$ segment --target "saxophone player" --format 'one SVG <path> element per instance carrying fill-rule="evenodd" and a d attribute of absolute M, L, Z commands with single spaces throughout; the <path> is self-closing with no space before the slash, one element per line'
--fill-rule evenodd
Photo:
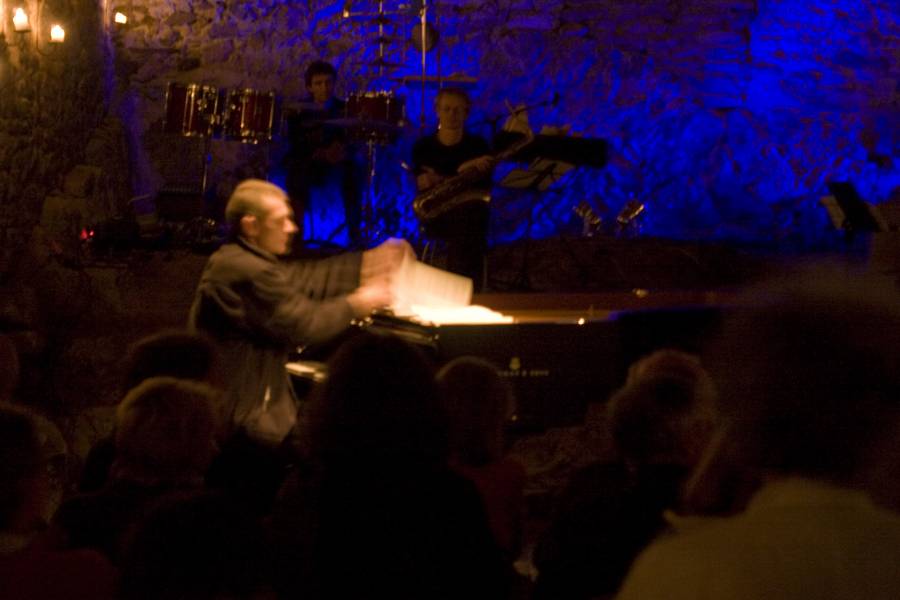
<path fill-rule="evenodd" d="M 472 184 L 467 189 L 456 192 L 455 197 L 449 199 L 454 205 L 452 209 L 422 223 L 427 237 L 442 241 L 446 248 L 446 269 L 472 278 L 475 292 L 483 287 L 485 275 L 484 262 L 486 252 L 489 217 L 488 201 L 490 192 L 493 164 L 488 143 L 483 137 L 467 132 L 465 126 L 472 102 L 464 90 L 456 88 L 443 88 L 438 92 L 435 102 L 438 124 L 437 131 L 416 141 L 412 149 L 412 166 L 418 193 L 428 192 L 462 175 Z"/>

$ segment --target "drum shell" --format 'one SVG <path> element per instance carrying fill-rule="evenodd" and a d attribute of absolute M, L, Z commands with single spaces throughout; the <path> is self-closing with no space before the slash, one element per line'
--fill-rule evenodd
<path fill-rule="evenodd" d="M 346 110 L 348 118 L 356 118 L 364 120 L 380 121 L 400 126 L 404 125 L 405 117 L 405 99 L 388 91 L 376 91 L 351 94 L 348 98 Z"/>
<path fill-rule="evenodd" d="M 206 137 L 211 136 L 216 132 L 217 118 L 220 106 L 220 93 L 217 87 L 199 84 L 182 84 L 175 82 L 171 82 L 167 85 L 166 98 L 166 110 L 163 128 L 164 132 L 189 136 L 195 136 Z"/>
<path fill-rule="evenodd" d="M 275 111 L 275 103 L 276 97 L 274 92 L 265 92 L 246 88 L 238 90 L 232 90 L 228 95 L 223 126 L 225 138 L 246 143 L 254 143 L 271 140 Z"/>

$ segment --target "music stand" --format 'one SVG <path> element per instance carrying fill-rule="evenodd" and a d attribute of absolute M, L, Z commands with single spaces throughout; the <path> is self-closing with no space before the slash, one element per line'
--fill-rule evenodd
<path fill-rule="evenodd" d="M 515 189 L 524 189 L 540 191 L 545 191 L 565 174 L 574 168 L 574 164 L 537 158 L 525 169 L 512 169 L 499 184 L 505 187 Z"/>
<path fill-rule="evenodd" d="M 890 230 L 888 226 L 876 207 L 864 201 L 852 183 L 837 181 L 829 181 L 827 186 L 832 195 L 821 198 L 820 202 L 826 209 L 835 228 L 844 230 L 846 238 L 849 242 L 857 232 L 880 232 Z"/>
<path fill-rule="evenodd" d="M 531 234 L 535 218 L 535 210 L 537 193 L 544 192 L 564 175 L 573 169 L 574 165 L 559 161 L 535 158 L 527 169 L 515 169 L 511 171 L 501 180 L 500 185 L 504 187 L 531 192 L 532 196 L 529 204 L 527 224 L 526 225 L 524 253 L 521 270 L 515 284 L 525 290 L 531 290 L 529 270 Z"/>

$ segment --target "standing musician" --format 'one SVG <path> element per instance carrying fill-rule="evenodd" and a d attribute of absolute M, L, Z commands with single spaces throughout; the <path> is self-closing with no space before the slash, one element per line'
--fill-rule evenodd
<path fill-rule="evenodd" d="M 305 109 L 288 119 L 288 137 L 291 145 L 286 158 L 287 171 L 285 184 L 297 219 L 301 219 L 310 205 L 311 193 L 314 188 L 320 188 L 337 178 L 339 182 L 348 234 L 351 247 L 360 247 L 360 234 L 362 191 L 360 183 L 364 176 L 358 162 L 350 148 L 344 131 L 337 126 L 329 125 L 327 121 L 345 117 L 346 103 L 334 95 L 336 69 L 328 62 L 317 60 L 310 64 L 305 73 L 305 83 L 309 95 L 304 99 Z"/>
<path fill-rule="evenodd" d="M 459 205 L 424 224 L 426 235 L 444 241 L 447 247 L 447 270 L 471 277 L 476 292 L 482 288 L 484 277 L 484 260 L 487 249 L 489 214 L 488 202 L 491 183 L 492 167 L 489 145 L 484 137 L 466 132 L 465 125 L 472 103 L 465 91 L 456 88 L 443 88 L 437 93 L 436 102 L 438 130 L 433 134 L 420 138 L 412 147 L 412 165 L 416 180 L 417 193 L 425 192 L 462 173 L 473 170 L 484 175 L 475 181 L 470 189 L 462 192 L 467 198 L 455 198 Z"/>

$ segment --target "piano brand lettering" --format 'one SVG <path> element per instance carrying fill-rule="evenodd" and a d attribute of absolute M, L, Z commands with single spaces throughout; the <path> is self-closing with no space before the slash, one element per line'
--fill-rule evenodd
<path fill-rule="evenodd" d="M 522 369 L 521 358 L 513 356 L 509 362 L 509 369 L 499 371 L 500 376 L 510 378 L 541 377 L 550 377 L 550 369 Z"/>

